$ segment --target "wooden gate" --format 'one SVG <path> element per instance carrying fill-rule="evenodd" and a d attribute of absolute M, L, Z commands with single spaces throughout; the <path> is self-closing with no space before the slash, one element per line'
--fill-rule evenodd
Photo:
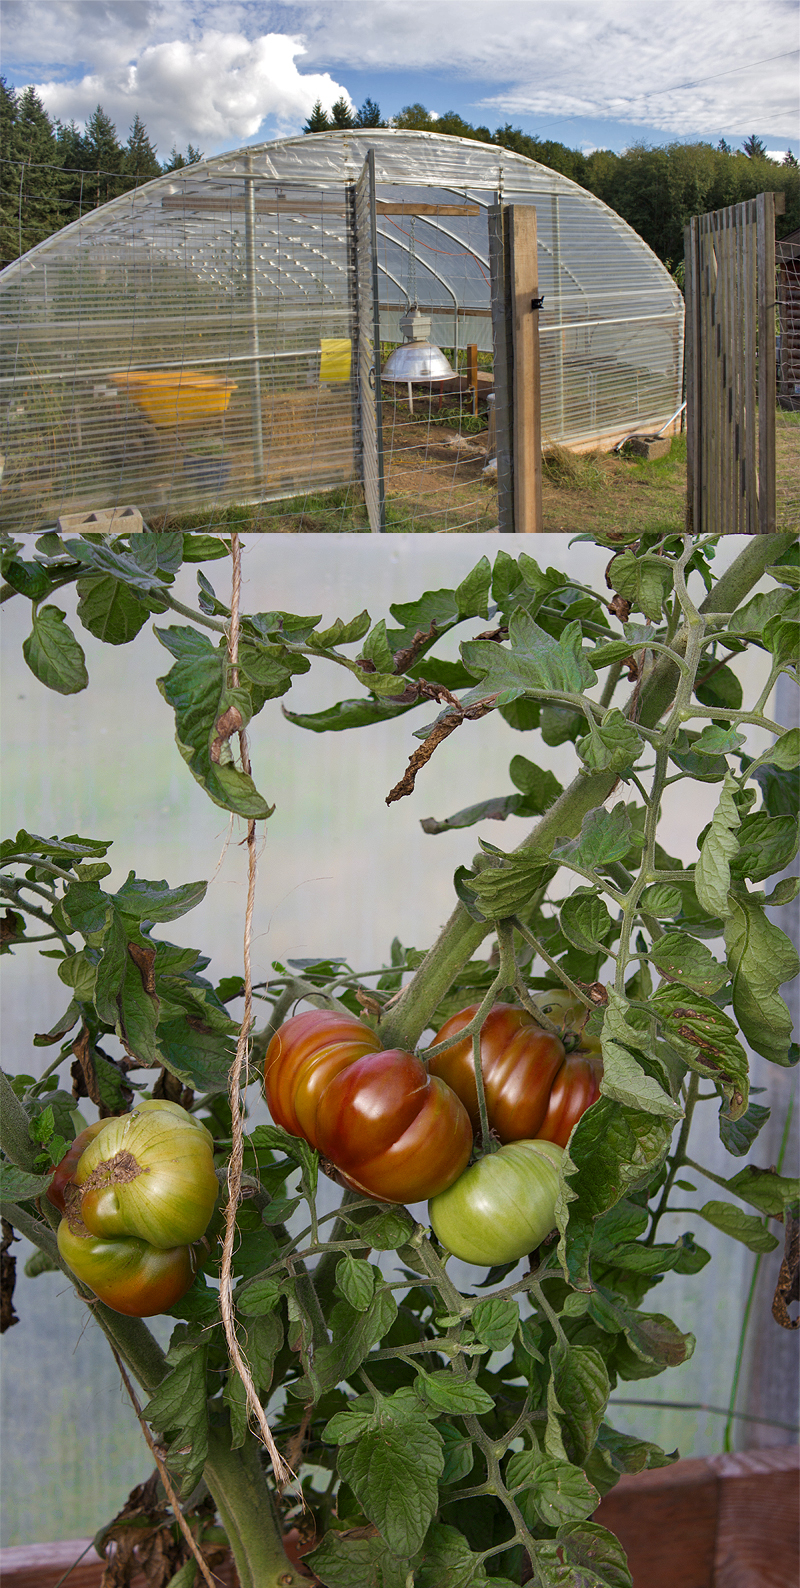
<path fill-rule="evenodd" d="M 776 404 L 775 275 L 775 194 L 765 192 L 754 199 L 692 219 L 685 231 L 687 450 L 687 528 L 694 533 L 773 533 L 775 529 L 775 426 Z"/>

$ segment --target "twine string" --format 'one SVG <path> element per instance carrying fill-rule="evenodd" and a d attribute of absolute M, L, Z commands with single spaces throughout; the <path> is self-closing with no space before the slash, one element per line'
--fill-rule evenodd
<path fill-rule="evenodd" d="M 228 1198 L 225 1214 L 225 1230 L 220 1277 L 220 1308 L 231 1361 L 245 1389 L 248 1414 L 254 1418 L 271 1461 L 278 1489 L 282 1489 L 295 1475 L 278 1450 L 237 1336 L 233 1303 L 232 1260 L 236 1233 L 237 1211 L 241 1198 L 244 1146 L 244 1101 L 252 1019 L 251 943 L 256 881 L 256 823 L 252 818 L 247 824 L 248 885 L 243 948 L 244 972 L 244 1011 L 238 1038 L 236 1054 L 229 1074 L 229 1099 L 232 1117 L 232 1146 L 227 1178 Z M 232 577 L 231 614 L 228 638 L 228 654 L 232 687 L 238 687 L 239 608 L 241 585 L 241 542 L 236 532 L 231 535 Z M 238 735 L 242 768 L 248 776 L 251 770 L 246 732 L 243 726 Z M 243 1090 L 242 1073 L 246 1076 Z"/>
<path fill-rule="evenodd" d="M 219 1579 L 212 1575 L 184 1515 L 173 1487 L 165 1464 L 159 1453 L 143 1415 L 136 1393 L 117 1350 L 112 1344 L 111 1348 L 124 1385 L 133 1406 L 156 1465 L 169 1502 L 182 1533 L 199 1569 L 207 1588 L 218 1588 Z"/>

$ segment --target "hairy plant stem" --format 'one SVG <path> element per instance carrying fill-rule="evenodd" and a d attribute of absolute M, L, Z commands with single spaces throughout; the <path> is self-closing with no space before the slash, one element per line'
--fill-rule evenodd
<path fill-rule="evenodd" d="M 696 1072 L 692 1072 L 689 1078 L 684 1117 L 675 1148 L 670 1160 L 671 1166 L 658 1204 L 651 1214 L 651 1226 L 643 1244 L 653 1246 L 659 1220 L 667 1210 L 668 1199 L 677 1175 L 686 1162 L 685 1151 L 689 1136 L 699 1088 L 699 1077 Z"/>

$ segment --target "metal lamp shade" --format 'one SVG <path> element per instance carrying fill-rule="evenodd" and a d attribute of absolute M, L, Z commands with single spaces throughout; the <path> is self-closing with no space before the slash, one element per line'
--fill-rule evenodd
<path fill-rule="evenodd" d="M 388 382 L 409 383 L 429 383 L 454 378 L 454 371 L 442 351 L 435 345 L 427 341 L 415 340 L 403 343 L 391 353 L 382 371 L 381 379 Z"/>

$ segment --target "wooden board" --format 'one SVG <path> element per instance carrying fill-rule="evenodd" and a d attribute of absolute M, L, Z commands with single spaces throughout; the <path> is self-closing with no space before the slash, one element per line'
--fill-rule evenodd
<path fill-rule="evenodd" d="M 537 217 L 535 206 L 512 205 L 509 214 L 509 269 L 513 331 L 513 433 L 514 523 L 516 533 L 533 533 L 542 531 L 541 420 L 539 337 L 539 311 L 534 305 L 538 297 Z"/>
<path fill-rule="evenodd" d="M 624 1477 L 603 1500 L 593 1519 L 617 1535 L 626 1551 L 635 1588 L 796 1588 L 800 1577 L 800 1511 L 799 1456 L 798 1447 L 780 1447 L 677 1462 L 673 1466 Z"/>

